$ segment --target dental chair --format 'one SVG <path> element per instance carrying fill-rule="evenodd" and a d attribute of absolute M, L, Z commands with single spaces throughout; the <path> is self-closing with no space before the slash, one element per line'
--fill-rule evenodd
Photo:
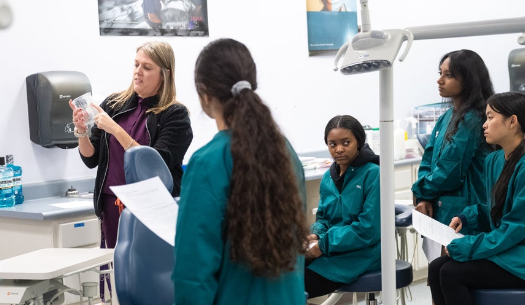
<path fill-rule="evenodd" d="M 114 271 L 117 296 L 120 304 L 138 305 L 143 304 L 174 304 L 174 288 L 171 278 L 171 274 L 174 266 L 173 247 L 152 232 L 137 219 L 128 209 L 124 209 L 120 217 L 117 242 L 114 254 Z M 132 183 L 159 176 L 169 191 L 173 189 L 173 181 L 169 169 L 157 151 L 149 146 L 135 146 L 126 151 L 124 157 L 124 166 L 126 183 Z"/>

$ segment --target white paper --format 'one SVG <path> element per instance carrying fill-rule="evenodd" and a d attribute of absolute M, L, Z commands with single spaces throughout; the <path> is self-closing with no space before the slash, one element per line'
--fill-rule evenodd
<path fill-rule="evenodd" d="M 415 229 L 423 236 L 431 239 L 442 245 L 446 246 L 454 239 L 463 237 L 463 235 L 459 233 L 455 233 L 454 229 L 435 220 L 421 213 L 416 210 L 414 210 L 412 214 L 412 223 Z"/>
<path fill-rule="evenodd" d="M 178 206 L 174 199 L 161 181 L 159 177 L 154 177 L 140 182 L 118 186 L 111 186 L 110 188 L 123 203 L 145 226 L 173 247 L 174 246 L 175 234 L 175 230 L 178 212 Z"/>
<path fill-rule="evenodd" d="M 81 201 L 72 201 L 63 203 L 51 204 L 49 205 L 56 207 L 64 209 L 68 209 L 85 207 L 89 207 L 93 205 L 93 202 L 90 200 L 83 200 Z"/>
<path fill-rule="evenodd" d="M 428 263 L 430 263 L 435 259 L 439 257 L 441 257 L 442 249 L 442 245 L 436 242 L 431 239 L 424 237 L 423 240 L 422 248 L 425 255 L 427 259 Z"/>

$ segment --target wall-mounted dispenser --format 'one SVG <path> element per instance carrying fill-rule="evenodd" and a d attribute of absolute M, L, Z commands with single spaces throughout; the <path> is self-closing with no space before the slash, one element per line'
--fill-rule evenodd
<path fill-rule="evenodd" d="M 74 99 L 79 96 L 87 92 L 91 92 L 91 87 L 90 82 L 86 75 L 80 72 L 72 71 L 52 71 L 33 74 L 26 78 L 28 110 L 30 137 L 31 141 L 44 147 L 74 148 L 78 146 L 78 141 L 72 132 L 72 111 L 68 103 L 70 99 Z"/>
<path fill-rule="evenodd" d="M 510 86 L 510 91 L 516 91 L 525 92 L 525 48 L 516 49 L 511 51 L 509 55 L 508 63 Z"/>

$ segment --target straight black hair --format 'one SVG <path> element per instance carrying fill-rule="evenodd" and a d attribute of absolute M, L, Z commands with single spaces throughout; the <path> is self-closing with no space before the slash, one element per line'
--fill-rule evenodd
<path fill-rule="evenodd" d="M 459 125 L 468 111 L 473 110 L 485 121 L 486 117 L 485 112 L 487 99 L 494 94 L 494 90 L 488 70 L 482 58 L 476 52 L 465 49 L 454 51 L 445 54 L 440 60 L 438 69 L 448 57 L 450 59 L 449 68 L 450 74 L 461 82 L 462 90 L 460 96 L 461 102 L 459 108 L 455 109 L 445 139 L 450 140 L 457 131 Z"/>
<path fill-rule="evenodd" d="M 492 197 L 494 204 L 491 210 L 491 217 L 493 224 L 498 228 L 500 224 L 507 197 L 507 191 L 510 179 L 514 172 L 516 165 L 523 155 L 525 155 L 525 140 L 522 140 L 520 143 L 508 157 L 505 163 L 501 174 L 494 186 L 492 190 Z M 518 92 L 507 92 L 494 95 L 488 99 L 487 104 L 496 112 L 502 115 L 506 118 L 516 115 L 521 128 L 521 131 L 525 133 L 525 95 Z"/>

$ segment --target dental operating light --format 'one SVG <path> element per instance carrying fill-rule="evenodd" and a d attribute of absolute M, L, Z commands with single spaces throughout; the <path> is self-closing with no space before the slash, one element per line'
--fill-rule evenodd
<path fill-rule="evenodd" d="M 398 29 L 381 31 L 373 30 L 369 32 L 361 33 L 357 34 L 354 38 L 343 45 L 339 50 L 336 56 L 334 64 L 334 71 L 338 70 L 337 65 L 342 55 L 346 51 L 340 70 L 342 74 L 346 75 L 376 71 L 385 68 L 391 68 L 402 44 L 406 40 L 408 41 L 404 52 L 399 58 L 400 62 L 404 60 L 410 49 L 413 40 L 413 36 L 411 32 L 407 30 L 399 30 Z"/>

